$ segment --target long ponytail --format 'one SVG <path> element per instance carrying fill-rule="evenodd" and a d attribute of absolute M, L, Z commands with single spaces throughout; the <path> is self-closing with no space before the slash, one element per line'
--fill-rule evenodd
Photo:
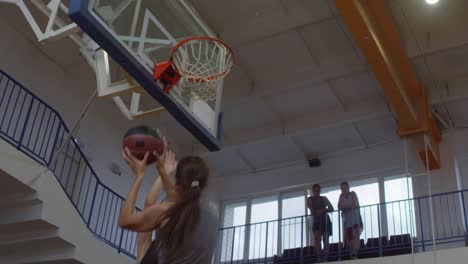
<path fill-rule="evenodd" d="M 176 189 L 178 197 L 174 205 L 172 206 L 156 220 L 155 225 L 157 227 L 156 240 L 156 249 L 158 253 L 162 253 L 165 262 L 169 262 L 179 254 L 184 254 L 183 250 L 185 249 L 184 243 L 187 243 L 199 221 L 200 217 L 200 200 L 202 191 L 206 185 L 209 172 L 208 167 L 202 158 L 196 157 L 186 157 L 180 161 L 176 171 Z"/>

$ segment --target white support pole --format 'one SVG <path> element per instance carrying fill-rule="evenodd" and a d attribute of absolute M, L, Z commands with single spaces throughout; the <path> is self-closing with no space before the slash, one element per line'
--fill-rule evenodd
<path fill-rule="evenodd" d="M 222 107 L 222 96 L 224 80 L 222 78 L 219 82 L 219 84 L 216 92 L 217 92 L 214 111 L 215 113 L 215 117 L 213 121 L 214 122 L 213 127 L 212 125 L 214 131 L 212 132 L 216 135 L 218 135 L 219 123 L 219 116 L 221 112 Z M 221 130 L 221 135 L 218 136 L 222 137 L 222 132 Z"/>
<path fill-rule="evenodd" d="M 116 105 L 121 112 L 127 119 L 132 120 L 134 119 L 131 113 L 128 109 L 125 104 L 121 98 L 116 96 L 117 97 L 113 97 L 113 100 Z"/>
<path fill-rule="evenodd" d="M 463 185 L 462 178 L 459 165 L 458 156 L 454 148 L 452 148 L 453 154 L 453 162 L 455 177 L 456 177 L 457 189 L 459 198 L 459 202 L 460 208 L 464 208 L 464 197 L 462 196 L 463 190 Z M 461 217 L 462 223 L 466 223 L 466 217 L 462 210 Z M 463 229 L 466 235 L 467 233 L 468 235 L 468 230 L 465 229 L 467 228 L 465 224 L 463 224 Z"/>
<path fill-rule="evenodd" d="M 139 112 L 139 107 L 140 99 L 141 95 L 138 93 L 133 92 L 132 95 L 130 109 L 131 114 L 134 115 L 138 114 Z"/>
<path fill-rule="evenodd" d="M 53 30 L 54 22 L 58 12 L 60 3 L 60 0 L 51 0 L 47 6 L 50 11 L 49 20 L 45 31 L 46 33 Z"/>
<path fill-rule="evenodd" d="M 134 14 L 133 18 L 132 23 L 130 34 L 131 37 L 134 37 L 136 32 L 136 27 L 138 23 L 139 15 L 141 7 L 141 0 L 137 0 L 137 2 L 135 6 Z M 130 42 L 129 45 L 130 48 L 133 48 L 133 42 Z"/>
<path fill-rule="evenodd" d="M 45 33 L 40 32 L 44 35 L 41 37 L 37 36 L 39 41 L 56 40 L 63 38 L 68 36 L 73 41 L 81 48 L 85 48 L 86 46 L 81 39 L 81 38 L 75 34 L 80 31 L 80 28 L 74 23 L 67 24 L 55 14 L 56 15 L 52 15 L 53 12 L 57 13 L 59 8 L 66 13 L 68 12 L 68 8 L 59 0 L 58 1 L 58 7 L 50 6 L 51 2 L 46 6 L 42 1 L 38 0 L 31 0 L 32 4 L 40 11 L 46 16 L 49 17 L 49 23 L 58 27 L 58 30 L 54 31 L 52 27 L 46 29 Z"/>
<path fill-rule="evenodd" d="M 60 10 L 61 10 L 66 14 L 68 14 L 69 9 L 68 8 L 61 0 L 60 2 Z"/>
<path fill-rule="evenodd" d="M 379 224 L 381 229 L 381 235 L 384 236 L 388 236 L 389 232 L 388 222 L 388 218 L 387 207 L 385 203 L 385 192 L 386 194 L 384 178 L 383 176 L 379 176 L 378 178 L 379 186 L 379 200 L 380 206 L 379 204 L 380 210 L 380 215 L 381 215 Z"/>
<path fill-rule="evenodd" d="M 275 254 L 280 254 L 281 251 L 282 253 L 282 247 L 281 243 L 282 239 L 282 223 L 281 219 L 283 218 L 283 204 L 282 202 L 285 194 L 281 193 L 277 196 L 279 197 L 278 202 L 278 217 L 276 230 L 277 232 L 277 242 L 276 249 L 277 253 Z"/>
<path fill-rule="evenodd" d="M 37 23 L 36 21 L 30 12 L 30 11 L 23 1 L 22 0 L 18 2 L 17 1 L 17 5 L 21 10 L 26 19 L 30 25 L 33 31 L 38 39 L 43 39 L 44 35 Z"/>
<path fill-rule="evenodd" d="M 107 53 L 104 50 L 100 49 L 94 53 L 94 56 L 96 68 L 97 87 L 98 93 L 99 91 L 99 96 L 104 96 L 108 95 L 108 87 L 111 81 L 110 76 L 109 61 Z"/>
<path fill-rule="evenodd" d="M 15 4 L 16 4 L 20 1 L 23 1 L 21 0 L 0 0 L 0 3 Z"/>
<path fill-rule="evenodd" d="M 249 258 L 250 245 L 250 241 L 251 227 L 252 227 L 250 222 L 251 218 L 251 214 L 252 200 L 248 200 L 246 203 L 246 217 L 245 221 L 246 225 L 245 232 L 244 243 L 243 256 L 243 260 L 248 260 Z"/>
<path fill-rule="evenodd" d="M 412 254 L 414 254 L 415 253 L 414 248 L 414 228 L 413 230 L 414 225 L 413 210 L 413 206 L 414 201 L 411 200 L 413 197 L 410 196 L 410 187 L 409 180 L 411 176 L 409 172 L 408 149 L 408 141 L 406 137 L 404 140 L 404 152 L 405 166 L 405 170 L 407 186 L 407 194 L 408 204 L 409 210 L 407 211 L 410 215 L 410 228 L 411 236 L 410 234 L 411 246 Z M 412 189 L 412 184 L 411 187 Z"/>
<path fill-rule="evenodd" d="M 427 134 L 424 134 L 425 153 L 426 163 L 426 169 L 428 185 L 429 202 L 431 219 L 431 231 L 433 243 L 433 249 L 436 250 L 435 225 L 433 224 L 435 223 L 433 201 L 432 191 L 431 180 L 431 175 L 429 167 L 428 145 L 428 143 Z"/>
<path fill-rule="evenodd" d="M 81 29 L 74 23 L 70 24 L 68 24 L 68 25 L 56 30 L 46 31 L 44 35 L 44 38 L 38 40 L 41 41 L 53 41 L 61 39 L 75 33 L 79 32 Z"/>

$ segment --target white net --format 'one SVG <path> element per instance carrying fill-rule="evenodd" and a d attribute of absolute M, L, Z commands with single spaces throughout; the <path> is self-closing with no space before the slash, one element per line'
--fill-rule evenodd
<path fill-rule="evenodd" d="M 212 101 L 216 99 L 221 85 L 223 80 L 219 79 L 211 81 L 198 83 L 190 80 L 186 78 L 182 78 L 179 84 L 184 91 L 185 95 L 195 95 L 199 98 L 205 101 Z"/>
<path fill-rule="evenodd" d="M 180 84 L 187 92 L 195 94 L 204 100 L 209 101 L 215 100 L 220 87 L 218 86 L 222 85 L 222 79 L 228 74 L 234 63 L 234 58 L 232 52 L 224 43 L 208 38 L 194 38 L 184 43 L 176 50 L 172 56 L 172 64 L 182 77 Z"/>

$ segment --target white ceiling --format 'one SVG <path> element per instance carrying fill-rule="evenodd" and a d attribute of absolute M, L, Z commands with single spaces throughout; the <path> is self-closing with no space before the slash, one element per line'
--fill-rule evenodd
<path fill-rule="evenodd" d="M 267 0 L 249 1 L 215 0 L 191 0 L 194 7 L 218 36 L 233 46 L 238 60 L 235 68 L 225 80 L 223 99 L 225 148 L 221 152 L 203 154 L 219 175 L 234 175 L 241 172 L 250 172 L 297 162 L 304 162 L 309 157 L 325 157 L 348 150 L 367 148 L 397 140 L 395 121 L 380 87 L 338 13 L 332 0 Z M 428 88 L 431 101 L 441 120 L 441 127 L 468 126 L 467 109 L 468 34 L 466 10 L 468 10 L 468 0 L 440 1 L 436 6 L 428 6 L 421 0 L 390 0 L 388 2 L 407 52 L 422 83 Z M 78 48 L 67 39 L 44 45 L 36 43 L 38 48 L 64 69 L 74 75 L 79 74 L 85 61 L 79 55 Z M 147 118 L 145 122 L 157 123 L 183 153 L 204 152 L 191 136 L 167 114 Z M 35 38 L 25 20 L 15 8 L 2 5 L 0 11 L 1 18 L 33 41 Z"/>
<path fill-rule="evenodd" d="M 348 150 L 367 148 L 397 140 L 395 119 L 389 111 L 382 90 L 338 14 L 332 1 L 283 0 L 267 1 L 192 0 L 193 5 L 216 33 L 234 46 L 239 60 L 238 66 L 225 82 L 224 101 L 226 116 L 226 142 L 229 148 L 218 153 L 209 153 L 206 157 L 223 156 L 225 152 L 242 157 L 240 167 L 217 171 L 221 175 L 233 175 L 248 168 L 253 171 L 316 156 L 325 157 Z M 429 6 L 418 0 L 388 1 L 408 54 L 413 62 L 417 74 L 421 81 L 429 90 L 435 109 L 443 108 L 439 116 L 450 126 L 468 126 L 466 99 L 467 95 L 465 77 L 468 69 L 468 30 L 465 26 L 468 22 L 468 18 L 463 10 L 468 10 L 468 2 L 463 0 L 441 1 L 439 6 Z M 366 104 L 371 111 L 357 111 Z M 238 136 L 239 140 L 232 140 L 233 134 Z M 368 113 L 377 112 L 377 116 Z"/>

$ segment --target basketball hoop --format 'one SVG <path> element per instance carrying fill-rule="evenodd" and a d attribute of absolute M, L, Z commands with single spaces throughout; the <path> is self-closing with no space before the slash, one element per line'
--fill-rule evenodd
<path fill-rule="evenodd" d="M 200 37 L 190 37 L 183 40 L 174 47 L 168 61 L 162 62 L 157 64 L 154 71 L 154 78 L 162 83 L 164 91 L 167 93 L 178 83 L 184 90 L 194 93 L 204 100 L 209 101 L 216 99 L 218 89 L 222 84 L 222 80 L 230 71 L 234 64 L 235 57 L 232 48 L 225 43 L 215 38 L 199 36 Z"/>

